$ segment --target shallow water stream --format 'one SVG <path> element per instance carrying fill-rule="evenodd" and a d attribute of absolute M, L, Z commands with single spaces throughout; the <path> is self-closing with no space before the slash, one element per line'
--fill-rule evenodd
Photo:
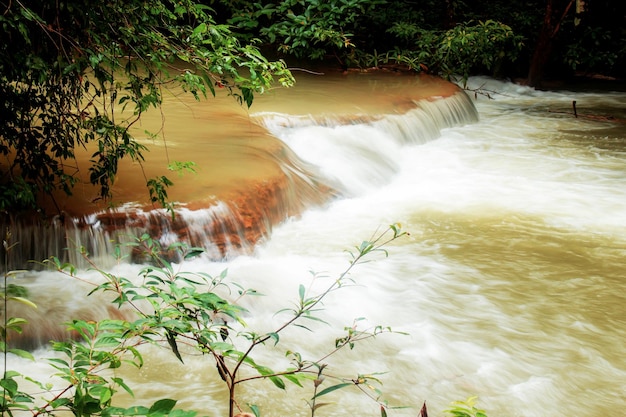
<path fill-rule="evenodd" d="M 626 93 L 543 92 L 487 79 L 470 79 L 470 86 L 488 89 L 492 98 L 470 94 L 480 119 L 474 119 L 471 103 L 417 106 L 401 92 L 409 89 L 392 80 L 377 80 L 375 92 L 366 78 L 358 82 L 309 80 L 301 90 L 271 92 L 269 97 L 259 98 L 242 122 L 263 126 L 340 192 L 336 199 L 282 222 L 254 251 L 223 262 L 195 261 L 186 268 L 215 273 L 228 267 L 230 279 L 267 295 L 242 302 L 250 310 L 249 325 L 267 331 L 282 320 L 273 314 L 297 298 L 298 284 L 310 284 L 310 269 L 335 278 L 349 263 L 345 251 L 396 221 L 411 235 L 388 247 L 389 257 L 359 266 L 352 274 L 356 284 L 333 294 L 324 304 L 324 315 L 332 325 L 283 335 L 283 350 L 258 354 L 271 362 L 282 362 L 285 349 L 299 350 L 313 358 L 328 350 L 354 318 L 366 317 L 360 326 L 382 324 L 409 335 L 384 335 L 328 360 L 330 373 L 349 374 L 381 372 L 382 390 L 391 406 L 410 405 L 417 408 L 389 410 L 389 416 L 415 416 L 425 400 L 432 415 L 440 415 L 449 402 L 477 394 L 480 406 L 492 417 L 622 416 L 626 401 L 626 124 L 587 115 L 626 118 Z M 143 371 L 126 375 L 128 384 L 139 384 L 136 400 L 164 396 L 181 399 L 179 405 L 199 410 L 201 415 L 222 416 L 227 412 L 226 393 L 212 363 L 196 357 L 180 365 L 169 350 L 153 350 Z M 249 385 L 240 392 L 241 403 L 257 404 L 265 417 L 304 416 L 311 391 L 291 386 L 283 393 L 269 383 Z M 345 390 L 327 396 L 333 404 L 319 409 L 319 416 L 380 415 L 377 405 L 356 391 Z M 61 303 L 79 308 L 85 301 L 81 291 Z M 16 361 L 24 370 L 46 374 L 45 368 Z M 132 275 L 139 266 L 121 264 L 116 271 Z M 571 116 L 571 100 L 577 100 L 579 118 Z M 213 129 L 204 121 L 192 131 Z M 39 273 L 37 280 L 50 282 L 49 273 Z M 346 101 L 355 104 L 343 114 Z"/>

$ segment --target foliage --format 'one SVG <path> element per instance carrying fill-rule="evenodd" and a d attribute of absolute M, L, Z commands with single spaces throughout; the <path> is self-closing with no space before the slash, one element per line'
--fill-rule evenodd
<path fill-rule="evenodd" d="M 490 20 L 482 22 L 460 24 L 444 32 L 420 31 L 418 28 L 412 36 L 415 40 L 415 53 L 407 53 L 408 57 L 400 56 L 398 60 L 414 68 L 413 59 L 434 71 L 447 77 L 454 75 L 461 75 L 465 81 L 473 73 L 485 71 L 495 72 L 505 59 L 513 60 L 523 45 L 522 39 L 514 34 L 509 26 Z M 390 32 L 406 36 L 407 28 L 401 29 L 395 26 L 390 28 Z"/>
<path fill-rule="evenodd" d="M 446 414 L 450 415 L 452 417 L 487 417 L 485 411 L 476 407 L 477 397 L 473 396 L 474 397 L 470 397 L 464 401 L 456 401 L 451 404 L 449 408 L 445 410 Z"/>
<path fill-rule="evenodd" d="M 626 4 L 622 2 L 618 3 L 607 0 L 592 2 L 586 2 L 584 12 L 578 16 L 579 20 L 572 19 L 568 21 L 564 31 L 564 38 L 561 42 L 562 54 L 562 59 L 566 65 L 574 71 L 585 72 L 596 72 L 617 77 L 624 77 L 624 65 L 626 65 L 626 29 L 624 24 L 626 20 Z"/>
<path fill-rule="evenodd" d="M 66 359 L 56 358 L 48 359 L 49 363 L 58 371 L 57 376 L 66 381 L 67 385 L 61 390 L 54 390 L 51 384 L 44 383 L 8 369 L 7 359 L 10 354 L 33 360 L 33 356 L 27 351 L 8 347 L 11 332 L 21 333 L 26 320 L 7 316 L 7 301 L 14 301 L 36 308 L 34 304 L 24 297 L 26 291 L 21 287 L 7 285 L 7 278 L 17 275 L 20 271 L 13 271 L 4 273 L 4 283 L 2 297 L 4 301 L 3 312 L 4 321 L 0 329 L 0 345 L 3 355 L 3 374 L 0 380 L 0 413 L 13 416 L 16 411 L 23 410 L 30 411 L 33 416 L 46 415 L 53 415 L 59 410 L 69 410 L 73 415 L 84 417 L 96 415 L 109 416 L 134 416 L 138 415 L 154 417 L 170 416 L 175 417 L 193 417 L 197 413 L 173 409 L 177 401 L 166 399 L 158 400 L 150 407 L 135 406 L 127 408 L 113 407 L 111 403 L 116 392 L 121 388 L 132 395 L 132 390 L 122 379 L 114 376 L 106 377 L 101 374 L 108 369 L 117 369 L 124 363 L 140 368 L 143 364 L 143 359 L 137 348 L 143 341 L 141 337 L 145 330 L 131 329 L 131 323 L 121 320 L 103 320 L 99 322 L 76 320 L 68 324 L 68 329 L 79 337 L 79 341 L 66 341 L 54 342 L 52 346 L 53 350 L 63 353 Z M 29 382 L 49 395 L 41 405 L 33 395 L 20 389 L 20 380 Z M 14 247 L 10 242 L 10 236 L 8 232 L 4 244 L 7 255 Z M 65 264 L 64 268 L 72 270 L 71 266 Z"/>
<path fill-rule="evenodd" d="M 583 33 L 581 33 L 574 43 L 568 45 L 564 55 L 565 63 L 574 70 L 603 67 L 608 70 L 614 68 L 619 59 L 626 51 L 626 46 L 622 50 L 608 49 L 605 46 L 613 43 L 612 32 L 596 27 L 593 28 L 585 28 Z M 626 39 L 622 39 L 622 45 Z"/>
<path fill-rule="evenodd" d="M 355 47 L 353 38 L 358 35 L 360 24 L 367 15 L 374 12 L 376 6 L 382 4 L 382 0 L 333 0 L 329 1 L 313 0 L 284 0 L 276 4 L 265 1 L 264 2 L 250 3 L 242 8 L 233 11 L 233 16 L 228 22 L 245 32 L 255 34 L 250 36 L 257 36 L 264 42 L 274 45 L 278 52 L 301 58 L 316 60 L 322 59 L 329 55 L 335 56 L 342 63 L 341 57 Z"/>
<path fill-rule="evenodd" d="M 451 0 L 447 1 L 425 0 L 418 2 L 408 0 L 390 1 L 346 1 L 286 0 L 278 2 L 260 1 L 256 2 L 213 0 L 212 4 L 219 8 L 224 20 L 236 27 L 236 35 L 247 41 L 258 39 L 271 51 L 300 58 L 317 59 L 332 57 L 343 67 L 402 67 L 446 76 L 482 73 L 511 77 L 526 76 L 546 11 L 546 1 L 532 0 L 522 3 L 502 0 L 476 1 Z M 600 0 L 585 3 L 584 10 L 579 16 L 574 14 L 573 7 L 566 15 L 553 52 L 551 67 L 560 71 L 561 77 L 567 74 L 567 68 L 586 71 L 595 71 L 621 76 L 620 70 L 624 63 L 624 20 L 626 3 L 620 0 Z M 327 28 L 333 36 L 321 39 Z"/>
<path fill-rule="evenodd" d="M 178 251 L 183 259 L 191 259 L 201 254 L 203 250 L 178 244 L 163 248 L 147 235 L 130 244 L 137 250 L 145 251 L 151 263 L 142 270 L 139 282 L 99 270 L 106 280 L 91 291 L 113 293 L 115 305 L 129 307 L 138 314 L 134 321 L 108 319 L 97 322 L 74 319 L 67 327 L 78 337 L 78 341 L 57 341 L 51 347 L 63 355 L 48 360 L 67 385 L 60 390 L 31 379 L 46 394 L 41 405 L 31 396 L 20 391 L 17 379 L 25 377 L 7 370 L 1 385 L 4 395 L 2 410 L 10 415 L 18 409 L 31 410 L 34 416 L 67 410 L 76 416 L 160 416 L 193 417 L 195 412 L 175 409 L 176 400 L 164 399 L 155 402 L 151 407 L 137 406 L 122 408 L 112 405 L 113 397 L 121 389 L 132 395 L 134 391 L 114 371 L 122 366 L 143 367 L 141 346 L 147 343 L 167 347 L 182 362 L 185 356 L 196 351 L 210 358 L 229 391 L 229 417 L 242 410 L 236 390 L 240 385 L 255 380 L 267 380 L 282 390 L 289 383 L 302 387 L 312 384 L 313 394 L 307 403 L 312 417 L 325 404 L 319 400 L 337 390 L 355 387 L 379 405 L 384 416 L 388 407 L 381 398 L 382 392 L 373 385 L 379 382 L 375 374 L 361 374 L 345 377 L 327 373 L 327 359 L 342 349 L 353 349 L 359 342 L 392 331 L 389 327 L 377 326 L 365 330 L 358 328 L 359 318 L 344 329 L 345 333 L 319 359 L 311 360 L 292 348 L 283 349 L 283 335 L 290 329 L 296 327 L 314 331 L 313 324 L 325 322 L 320 316 L 323 299 L 352 282 L 351 270 L 375 254 L 387 256 L 385 246 L 405 235 L 396 224 L 387 230 L 374 235 L 350 252 L 351 260 L 349 266 L 319 293 L 300 284 L 293 306 L 279 310 L 276 315 L 285 319 L 271 332 L 258 333 L 243 321 L 244 309 L 236 302 L 243 297 L 256 296 L 258 292 L 227 282 L 227 270 L 215 277 L 203 272 L 189 273 L 170 263 L 163 256 L 163 252 Z M 269 346 L 292 362 L 286 369 L 276 369 L 258 361 L 254 354 L 262 346 Z M 48 262 L 52 267 L 74 277 L 77 269 L 51 257 Z M 256 405 L 249 408 L 258 416 L 261 412 Z M 323 279 L 315 274 L 314 280 Z"/>
<path fill-rule="evenodd" d="M 315 0 L 300 1 L 286 0 L 276 4 L 264 2 L 251 3 L 247 6 L 238 3 L 229 11 L 233 15 L 228 21 L 249 39 L 256 37 L 273 46 L 277 52 L 292 55 L 298 58 L 319 59 L 332 56 L 344 67 L 379 67 L 385 65 L 402 65 L 416 71 L 425 70 L 446 76 L 457 74 L 467 77 L 470 73 L 480 71 L 496 71 L 502 62 L 515 60 L 523 45 L 522 37 L 514 33 L 510 26 L 491 19 L 480 19 L 475 23 L 469 22 L 448 26 L 447 13 L 464 13 L 465 18 L 477 16 L 462 2 L 452 2 L 455 10 L 449 11 L 445 5 L 450 2 L 423 2 L 417 5 L 413 2 L 391 2 L 368 0 L 337 0 L 326 2 Z"/>
<path fill-rule="evenodd" d="M 20 390 L 18 380 L 21 376 L 18 372 L 8 370 L 7 357 L 9 353 L 21 357 L 32 359 L 32 355 L 28 352 L 20 349 L 9 348 L 7 343 L 11 333 L 21 333 L 26 320 L 18 317 L 9 317 L 7 313 L 8 301 L 18 302 L 33 308 L 37 307 L 26 298 L 27 294 L 25 288 L 8 283 L 9 279 L 17 275 L 21 271 L 5 271 L 3 275 L 2 290 L 0 297 L 2 301 L 3 320 L 0 326 L 0 348 L 3 354 L 3 372 L 0 381 L 0 388 L 3 394 L 0 400 L 0 412 L 4 415 L 6 411 L 11 415 L 10 409 L 27 409 L 26 403 L 30 403 L 33 399 L 31 395 Z M 11 241 L 11 234 L 7 231 L 3 240 L 3 245 L 5 252 L 5 265 L 7 265 L 9 253 L 14 249 L 15 245 Z"/>
<path fill-rule="evenodd" d="M 77 182 L 86 181 L 98 186 L 100 198 L 109 198 L 120 160 L 127 158 L 139 163 L 144 160 L 145 146 L 136 140 L 131 129 L 147 109 L 160 106 L 163 89 L 178 85 L 198 98 L 212 94 L 220 87 L 248 106 L 252 103 L 254 93 L 266 90 L 276 76 L 284 86 L 293 81 L 283 62 L 269 62 L 256 47 L 239 43 L 226 25 L 217 24 L 211 14 L 211 9 L 193 0 L 159 0 L 148 3 L 139 0 L 39 2 L 28 1 L 0 1 L 0 21 L 4 40 L 0 46 L 0 110 L 4 117 L 0 129 L 0 152 L 6 159 L 0 167 L 3 180 L 0 184 L 0 208 L 5 210 L 31 208 L 37 205 L 36 197 L 43 193 L 52 197 L 56 189 L 69 194 Z M 90 152 L 88 174 L 81 171 L 76 151 L 84 147 Z M 154 185 L 168 186 L 168 182 L 162 179 L 148 185 L 152 190 L 153 200 L 163 204 L 165 195 Z"/>

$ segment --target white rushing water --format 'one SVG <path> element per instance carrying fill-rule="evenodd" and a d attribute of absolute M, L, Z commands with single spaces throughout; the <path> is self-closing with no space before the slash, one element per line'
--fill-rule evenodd
<path fill-rule="evenodd" d="M 406 139 L 416 127 L 401 128 L 390 117 L 373 123 L 346 125 L 294 123 L 273 123 L 277 115 L 261 115 L 272 132 L 305 160 L 315 165 L 345 196 L 284 223 L 249 256 L 241 256 L 226 263 L 193 262 L 187 268 L 217 273 L 228 267 L 230 279 L 266 294 L 246 301 L 249 326 L 266 332 L 282 320 L 273 314 L 297 299 L 298 284 L 310 284 L 312 269 L 333 279 L 348 266 L 347 250 L 390 224 L 398 222 L 411 235 L 388 247 L 389 256 L 360 266 L 351 273 L 355 283 L 331 295 L 322 307 L 330 325 L 314 325 L 315 332 L 295 331 L 281 337 L 282 349 L 259 353 L 268 361 L 282 362 L 285 349 L 298 350 L 313 360 L 331 349 L 337 336 L 358 317 L 367 318 L 358 326 L 384 325 L 408 335 L 383 335 L 327 360 L 329 373 L 347 375 L 381 372 L 382 390 L 390 405 L 416 407 L 388 411 L 389 416 L 415 416 L 425 400 L 432 415 L 440 415 L 450 402 L 474 395 L 490 417 L 620 416 L 626 405 L 626 126 L 622 123 L 567 115 L 575 99 L 580 114 L 619 114 L 624 120 L 626 93 L 540 92 L 511 84 L 476 78 L 469 85 L 490 90 L 493 101 L 480 94 L 474 101 L 481 119 L 477 122 L 441 130 L 438 138 Z M 128 383 L 139 384 L 138 397 L 181 397 L 180 406 L 198 409 L 201 415 L 225 416 L 227 397 L 212 363 L 199 358 L 180 365 L 168 350 L 150 352 L 145 370 L 126 376 Z M 240 402 L 260 405 L 263 416 L 304 416 L 311 390 L 290 386 L 284 394 L 267 382 L 242 389 Z M 333 404 L 319 409 L 318 416 L 381 415 L 376 404 L 354 389 L 327 395 Z M 131 275 L 137 267 L 123 264 L 120 269 Z"/>

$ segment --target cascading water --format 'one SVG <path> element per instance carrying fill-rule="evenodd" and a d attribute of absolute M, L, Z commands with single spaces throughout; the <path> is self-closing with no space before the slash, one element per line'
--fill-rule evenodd
<path fill-rule="evenodd" d="M 415 108 L 401 114 L 394 114 L 370 118 L 358 115 L 354 118 L 327 115 L 319 116 L 292 117 L 284 114 L 271 114 L 263 113 L 256 115 L 266 127 L 305 160 L 318 167 L 333 185 L 348 195 L 360 194 L 385 184 L 393 178 L 400 168 L 399 156 L 407 146 L 424 144 L 439 137 L 442 129 L 477 121 L 478 117 L 473 104 L 464 93 L 460 92 L 445 98 L 418 101 L 414 103 Z"/>
<path fill-rule="evenodd" d="M 492 101 L 480 95 L 475 103 L 481 116 L 479 122 L 465 95 L 417 103 L 402 100 L 402 115 L 352 112 L 359 117 L 328 117 L 315 110 L 310 117 L 262 106 L 254 116 L 300 157 L 317 168 L 320 177 L 341 192 L 341 197 L 287 219 L 251 252 L 220 263 L 204 259 L 185 265 L 187 269 L 216 273 L 228 267 L 230 280 L 261 291 L 266 296 L 245 300 L 250 328 L 267 332 L 281 319 L 273 314 L 297 298 L 298 284 L 310 285 L 310 269 L 334 279 L 348 264 L 347 250 L 388 224 L 399 221 L 411 236 L 389 247 L 389 256 L 360 266 L 352 272 L 355 284 L 334 294 L 324 303 L 324 317 L 331 325 L 315 327 L 315 332 L 298 331 L 281 336 L 282 351 L 260 351 L 259 361 L 282 361 L 283 350 L 294 349 L 313 359 L 329 349 L 355 317 L 366 317 L 365 323 L 389 326 L 408 335 L 385 335 L 329 360 L 329 373 L 345 374 L 381 372 L 382 389 L 390 405 L 420 405 L 426 400 L 431 414 L 439 416 L 450 401 L 476 395 L 489 416 L 618 416 L 626 405 L 626 283 L 624 279 L 626 243 L 626 128 L 619 121 L 626 117 L 626 93 L 543 92 L 485 79 L 472 79 L 470 84 L 499 92 Z M 153 348 L 142 371 L 123 375 L 126 381 L 137 389 L 135 402 L 164 397 L 178 398 L 180 407 L 198 409 L 201 415 L 225 415 L 227 394 L 212 364 L 201 358 L 189 358 L 182 366 L 169 350 Z M 258 404 L 264 416 L 307 415 L 305 401 L 312 392 L 292 386 L 282 393 L 270 383 L 247 385 L 239 392 L 241 403 Z M 82 316 L 94 301 L 85 301 L 81 289 L 57 291 L 71 281 L 48 272 L 33 273 L 33 291 L 44 298 L 38 303 L 71 306 Z M 323 416 L 379 415 L 376 405 L 357 392 L 340 390 L 327 397 L 334 403 L 319 410 Z M 49 371 L 16 358 L 11 362 L 24 372 L 45 375 Z M 140 265 L 121 264 L 110 269 L 123 277 L 135 275 Z M 615 119 L 575 117 L 569 113 L 572 100 L 577 100 L 578 112 Z M 389 410 L 389 416 L 416 416 L 418 409 Z M 43 348 L 35 353 L 41 358 L 51 355 Z M 54 303 L 61 291 L 68 299 Z"/>

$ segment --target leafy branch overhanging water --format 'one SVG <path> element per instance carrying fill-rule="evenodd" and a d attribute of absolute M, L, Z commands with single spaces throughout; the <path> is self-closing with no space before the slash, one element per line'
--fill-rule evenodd
<path fill-rule="evenodd" d="M 7 369 L 6 358 L 11 353 L 33 358 L 28 352 L 7 348 L 8 332 L 21 332 L 25 319 L 7 318 L 6 300 L 22 301 L 34 307 L 26 298 L 7 294 L 6 279 L 16 273 L 5 273 L 5 321 L 1 333 L 5 370 L 0 384 L 3 394 L 1 406 L 2 415 L 13 416 L 17 410 L 28 410 L 33 416 L 52 415 L 65 409 L 76 416 L 157 416 L 194 417 L 197 411 L 176 409 L 177 400 L 166 398 L 156 401 L 149 407 L 135 405 L 126 408 L 113 405 L 116 393 L 122 390 L 133 396 L 133 390 L 116 371 L 123 366 L 140 368 L 145 364 L 141 346 L 148 344 L 168 348 L 182 362 L 188 357 L 199 353 L 210 358 L 215 364 L 219 376 L 228 388 L 228 416 L 251 415 L 243 411 L 245 405 L 237 390 L 240 385 L 254 380 L 268 380 L 282 390 L 288 382 L 303 388 L 312 386 L 313 394 L 306 403 L 312 417 L 319 408 L 329 404 L 321 401 L 323 397 L 337 390 L 353 387 L 378 404 L 383 417 L 392 409 L 384 400 L 377 374 L 337 375 L 327 371 L 328 359 L 341 350 L 352 350 L 358 343 L 395 330 L 379 325 L 366 329 L 359 329 L 360 318 L 344 328 L 345 334 L 335 340 L 334 346 L 313 360 L 295 350 L 287 349 L 283 352 L 291 364 L 282 370 L 260 362 L 256 354 L 260 346 L 271 346 L 272 351 L 281 352 L 283 334 L 296 326 L 315 333 L 312 323 L 326 323 L 319 313 L 324 310 L 322 303 L 328 295 L 354 283 L 351 273 L 357 265 L 370 261 L 375 254 L 388 257 L 386 246 L 408 234 L 395 224 L 384 231 L 376 233 L 349 252 L 351 260 L 348 267 L 319 291 L 314 290 L 313 283 L 324 278 L 314 273 L 310 286 L 299 284 L 297 297 L 290 307 L 280 309 L 275 315 L 285 319 L 271 332 L 257 332 L 243 321 L 245 309 L 238 304 L 242 297 L 258 296 L 258 292 L 227 281 L 227 270 L 215 277 L 203 272 L 184 272 L 183 266 L 170 263 L 164 254 L 175 250 L 186 260 L 200 256 L 203 250 L 176 243 L 164 249 L 146 234 L 131 244 L 135 250 L 145 252 L 151 261 L 140 273 L 137 281 L 99 269 L 83 249 L 82 254 L 105 280 L 90 292 L 114 293 L 114 305 L 134 311 L 135 319 L 75 320 L 67 324 L 76 340 L 54 341 L 51 348 L 61 355 L 47 360 L 65 383 L 59 388 Z M 72 265 L 53 257 L 45 262 L 61 273 L 80 280 L 79 271 Z M 41 392 L 33 394 L 20 390 L 19 380 L 35 384 Z M 255 417 L 261 416 L 261 410 L 256 404 L 246 404 Z M 4 245 L 12 250 L 9 234 Z M 424 405 L 421 415 L 426 413 Z"/>

